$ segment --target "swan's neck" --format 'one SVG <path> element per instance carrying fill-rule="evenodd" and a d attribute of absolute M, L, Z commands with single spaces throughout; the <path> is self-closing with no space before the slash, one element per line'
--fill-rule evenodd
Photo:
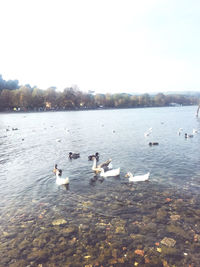
<path fill-rule="evenodd" d="M 129 178 L 132 179 L 134 177 L 132 173 L 129 173 Z"/>
<path fill-rule="evenodd" d="M 97 163 L 96 158 L 93 158 L 93 164 L 92 168 L 93 170 L 97 168 Z"/>
<path fill-rule="evenodd" d="M 59 171 L 57 169 L 56 174 L 56 178 L 61 178 L 59 175 Z"/>

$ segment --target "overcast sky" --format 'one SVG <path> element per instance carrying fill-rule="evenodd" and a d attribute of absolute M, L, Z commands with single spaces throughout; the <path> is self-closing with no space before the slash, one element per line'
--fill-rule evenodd
<path fill-rule="evenodd" d="M 93 90 L 97 92 L 107 93 L 126 92 L 137 92 L 141 93 L 159 91 L 200 90 L 200 0 L 194 0 L 56 0 L 0 0 L 0 72 L 5 80 L 10 79 L 18 79 L 21 85 L 28 83 L 32 86 L 36 85 L 43 90 L 51 86 L 55 86 L 60 90 L 75 84 L 83 91 Z"/>

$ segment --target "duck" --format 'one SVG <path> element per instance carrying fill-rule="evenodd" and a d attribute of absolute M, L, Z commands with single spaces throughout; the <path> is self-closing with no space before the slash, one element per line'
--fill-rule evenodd
<path fill-rule="evenodd" d="M 143 175 L 133 176 L 134 175 L 130 172 L 129 172 L 124 176 L 127 178 L 129 178 L 129 182 L 133 182 L 146 181 L 149 179 L 150 174 L 149 172 Z"/>
<path fill-rule="evenodd" d="M 61 178 L 62 172 L 62 170 L 58 170 L 57 168 L 56 173 L 56 183 L 59 185 L 64 185 L 69 184 L 69 178 L 68 177 L 64 178 Z"/>
<path fill-rule="evenodd" d="M 149 146 L 159 145 L 159 143 L 157 142 L 149 142 Z"/>
<path fill-rule="evenodd" d="M 60 168 L 59 170 L 57 164 L 55 164 L 53 171 L 55 175 L 57 172 L 61 175 L 60 176 L 62 175 L 62 170 Z"/>
<path fill-rule="evenodd" d="M 88 156 L 88 160 L 90 161 L 94 160 L 93 159 L 94 156 L 98 162 L 99 160 L 99 153 L 97 152 L 96 151 L 95 155 L 90 155 Z"/>
<path fill-rule="evenodd" d="M 193 134 L 189 134 L 185 133 L 185 138 L 192 138 L 193 136 Z"/>
<path fill-rule="evenodd" d="M 69 158 L 72 159 L 76 159 L 80 157 L 80 153 L 75 153 L 69 152 Z"/>
<path fill-rule="evenodd" d="M 104 168 L 100 168 L 100 176 L 103 177 L 110 177 L 119 176 L 120 174 L 120 168 L 110 170 L 106 171 L 104 171 Z"/>
<path fill-rule="evenodd" d="M 102 172 L 101 171 L 101 169 L 104 169 L 104 171 L 109 170 L 113 169 L 112 168 L 112 164 L 111 163 L 112 159 L 108 159 L 108 160 L 102 163 L 97 166 L 97 161 L 96 157 L 94 157 L 92 158 L 93 162 L 92 170 L 96 173 Z"/>

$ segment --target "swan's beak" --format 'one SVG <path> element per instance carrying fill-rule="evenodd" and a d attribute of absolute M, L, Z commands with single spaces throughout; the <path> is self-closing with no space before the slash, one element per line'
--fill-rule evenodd
<path fill-rule="evenodd" d="M 124 176 L 127 178 L 129 177 L 128 173 Z"/>

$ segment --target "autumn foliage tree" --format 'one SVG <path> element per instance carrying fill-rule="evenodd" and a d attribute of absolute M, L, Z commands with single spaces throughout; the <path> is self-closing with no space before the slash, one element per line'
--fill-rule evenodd
<path fill-rule="evenodd" d="M 68 87 L 62 91 L 57 91 L 56 87 L 50 87 L 46 90 L 42 90 L 35 86 L 32 89 L 30 85 L 19 86 L 17 80 L 9 81 L 3 80 L 0 74 L 0 109 L 1 111 L 17 109 L 18 110 L 70 110 L 104 108 L 122 108 L 145 107 L 156 107 L 169 106 L 173 103 L 183 105 L 198 105 L 199 103 L 200 94 L 195 96 L 176 94 L 167 94 L 159 93 L 155 95 L 144 94 L 138 95 L 126 94 L 128 93 L 113 94 L 109 93 L 105 94 L 97 94 L 81 92 L 77 86 Z M 199 108 L 197 111 L 197 116 L 198 114 Z"/>

